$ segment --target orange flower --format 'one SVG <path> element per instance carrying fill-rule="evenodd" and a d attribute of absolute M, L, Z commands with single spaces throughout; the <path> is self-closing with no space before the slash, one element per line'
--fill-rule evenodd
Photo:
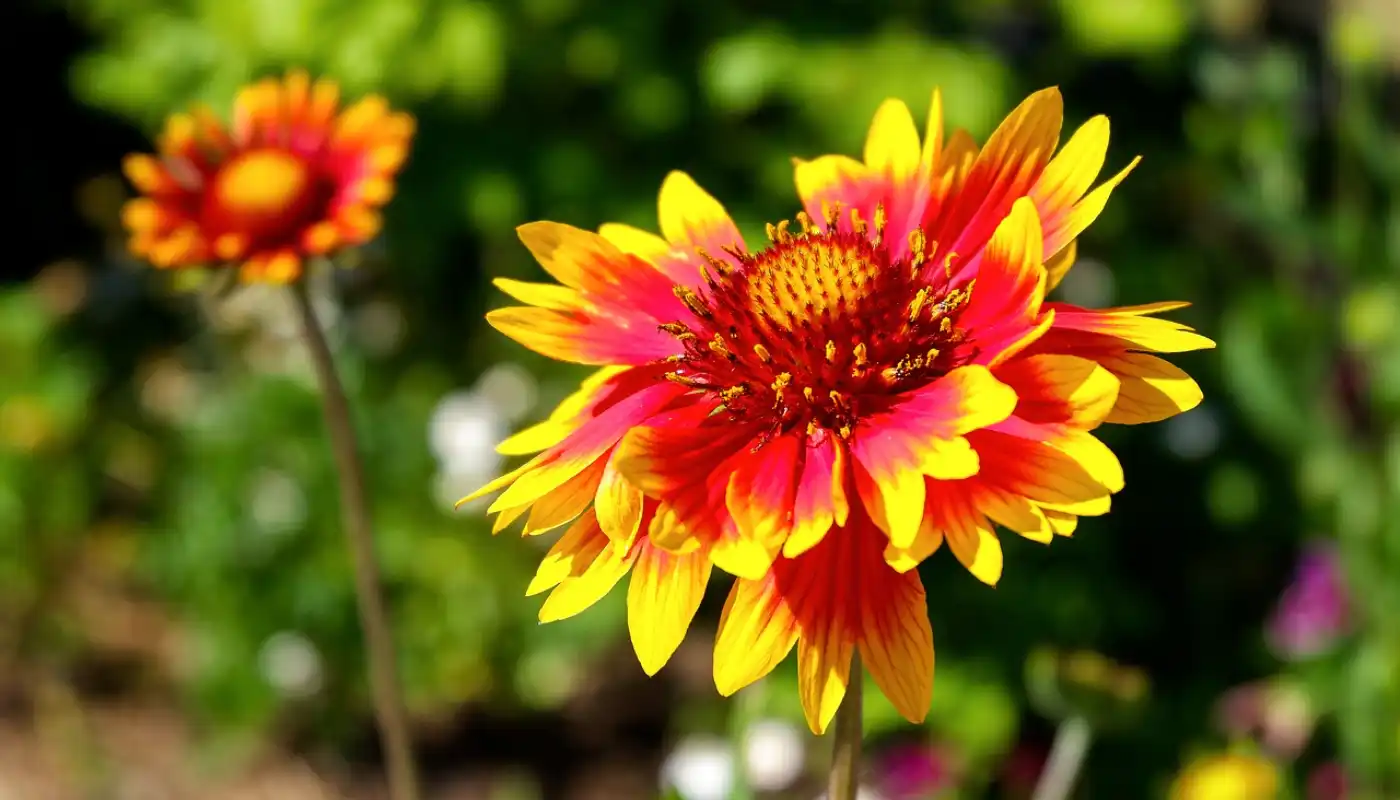
<path fill-rule="evenodd" d="M 159 157 L 142 154 L 127 156 L 123 170 L 142 196 L 128 202 L 122 212 L 132 252 L 162 269 L 238 263 L 242 279 L 286 282 L 300 277 L 305 259 L 366 242 L 380 231 L 380 209 L 393 195 L 395 175 L 406 158 L 414 126 L 409 115 L 391 111 L 382 97 L 370 96 L 341 111 L 337 85 L 327 80 L 312 82 L 304 72 L 292 71 L 281 81 L 269 78 L 241 90 L 235 102 L 232 128 L 227 128 L 206 107 L 171 116 L 158 143 Z"/>
<path fill-rule="evenodd" d="M 1126 170 L 1089 192 L 1108 148 L 1107 119 L 1090 119 L 1054 157 L 1061 127 L 1061 95 L 1049 88 L 1023 102 L 980 149 L 960 130 L 944 142 L 938 92 L 922 142 L 907 107 L 890 100 L 877 113 L 862 162 L 836 155 L 798 163 L 795 180 L 804 208 L 795 225 L 768 226 L 768 242 L 751 251 L 720 204 L 682 173 L 669 175 L 659 194 L 661 237 L 613 223 L 594 233 L 547 221 L 521 227 L 522 240 L 560 285 L 498 280 L 496 285 L 528 306 L 499 309 L 487 317 L 496 328 L 543 355 L 604 367 L 546 422 L 506 442 L 504 452 L 539 454 L 477 493 L 505 490 L 492 506 L 499 529 L 528 511 L 527 534 L 574 522 L 547 557 L 530 591 L 554 588 L 542 616 L 560 618 L 594 603 L 631 569 L 628 610 L 631 638 L 648 673 L 664 664 L 692 619 L 711 563 L 736 576 L 715 644 L 714 677 L 724 695 L 763 677 L 797 647 L 801 696 L 811 729 L 824 731 L 844 695 L 853 653 L 858 650 L 873 679 L 907 719 L 921 721 L 930 703 L 934 658 L 930 625 L 917 566 L 944 543 L 977 578 L 995 585 L 1003 568 L 995 524 L 1043 543 L 1072 532 L 1079 516 L 1103 514 L 1124 480 L 1117 457 L 1090 432 L 1102 422 L 1152 422 L 1193 407 L 1202 395 L 1192 379 L 1152 354 L 1213 347 L 1212 341 L 1153 315 L 1182 303 L 1092 311 L 1044 299 L 1073 261 L 1074 240 L 1095 218 Z"/>

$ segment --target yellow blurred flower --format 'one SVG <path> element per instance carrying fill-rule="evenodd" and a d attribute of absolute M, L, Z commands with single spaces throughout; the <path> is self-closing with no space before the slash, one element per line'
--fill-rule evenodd
<path fill-rule="evenodd" d="M 1182 771 L 1174 782 L 1169 796 L 1171 800 L 1272 800 L 1278 796 L 1280 779 L 1278 769 L 1274 763 L 1258 755 L 1241 753 L 1224 753 L 1196 759 Z"/>

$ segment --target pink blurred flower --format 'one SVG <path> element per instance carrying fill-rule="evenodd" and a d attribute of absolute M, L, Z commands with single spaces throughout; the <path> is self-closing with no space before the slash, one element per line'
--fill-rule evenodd
<path fill-rule="evenodd" d="M 889 800 L 924 800 L 956 786 L 959 772 L 956 760 L 945 748 L 925 743 L 897 745 L 886 750 L 875 759 L 876 785 L 881 795 Z"/>
<path fill-rule="evenodd" d="M 1335 548 L 1331 544 L 1315 543 L 1306 548 L 1299 560 L 1292 583 L 1284 592 L 1267 627 L 1266 635 L 1270 645 L 1280 657 L 1290 660 L 1304 659 L 1321 654 L 1331 648 L 1339 638 L 1349 631 L 1350 615 L 1346 587 Z"/>

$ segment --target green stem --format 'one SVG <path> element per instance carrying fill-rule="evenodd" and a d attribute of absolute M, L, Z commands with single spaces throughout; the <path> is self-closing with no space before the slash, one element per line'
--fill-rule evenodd
<path fill-rule="evenodd" d="M 321 390 L 324 416 L 339 480 L 342 520 L 353 565 L 355 591 L 368 662 L 372 696 L 385 758 L 391 800 L 417 800 L 420 796 L 403 701 L 400 693 L 393 638 L 384 604 L 363 469 L 347 397 L 335 368 L 333 356 L 312 304 L 305 282 L 300 280 L 290 287 L 302 321 L 304 337 Z"/>
<path fill-rule="evenodd" d="M 862 738 L 863 672 L 859 655 L 853 656 L 847 690 L 835 718 L 833 756 L 827 798 L 831 800 L 856 800 L 858 793 Z"/>

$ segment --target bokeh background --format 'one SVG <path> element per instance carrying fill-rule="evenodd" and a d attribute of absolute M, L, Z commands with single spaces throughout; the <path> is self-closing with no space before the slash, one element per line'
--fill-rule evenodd
<path fill-rule="evenodd" d="M 1109 169 L 1146 157 L 1084 239 L 1061 297 L 1091 306 L 1189 298 L 1178 317 L 1219 340 L 1220 349 L 1176 358 L 1206 389 L 1204 405 L 1163 425 L 1105 431 L 1129 475 L 1112 513 L 1048 548 L 1008 536 L 1005 579 L 993 591 L 941 553 L 924 566 L 940 664 L 929 722 L 909 727 L 878 697 L 867 704 L 872 797 L 1026 798 L 1064 716 L 1088 718 L 1094 734 L 1078 797 L 1287 798 L 1400 798 L 1400 4 L 1393 0 L 1005 0 L 668 3 L 610 0 L 10 0 L 4 12 L 10 117 L 0 315 L 0 797 L 22 800 L 378 797 L 379 770 L 349 575 L 316 396 L 286 296 L 255 288 L 219 298 L 174 293 L 122 250 L 120 156 L 145 149 L 164 115 L 198 99 L 224 109 L 241 82 L 299 65 L 342 81 L 349 95 L 380 91 L 419 119 L 419 134 L 382 237 L 348 270 L 315 284 L 358 408 L 415 735 L 434 799 L 815 798 L 827 747 L 802 728 L 791 660 L 766 682 L 723 702 L 709 684 L 709 645 L 726 586 L 715 584 L 687 643 L 659 677 L 646 681 L 625 643 L 623 592 L 576 619 L 541 627 L 523 590 L 547 542 L 490 536 L 481 503 L 453 512 L 451 502 L 501 469 L 494 442 L 548 412 L 582 374 L 533 355 L 486 328 L 491 276 L 539 276 L 512 229 L 528 219 L 655 226 L 655 193 L 668 169 L 690 170 L 751 233 L 796 211 L 789 157 L 858 151 L 872 111 L 885 96 L 905 98 L 921 120 L 934 83 L 943 87 L 949 121 L 982 137 L 1029 90 L 1060 84 L 1072 126 L 1101 111 L 1114 123 Z"/>

